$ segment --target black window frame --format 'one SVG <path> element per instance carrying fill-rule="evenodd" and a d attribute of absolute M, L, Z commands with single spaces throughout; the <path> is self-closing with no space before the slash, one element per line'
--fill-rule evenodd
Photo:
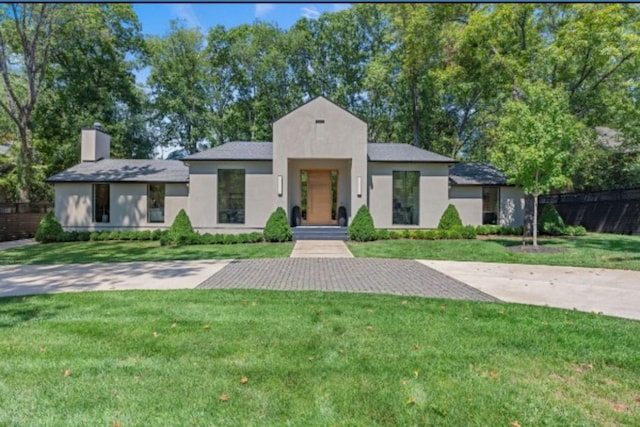
<path fill-rule="evenodd" d="M 421 174 L 419 170 L 394 170 L 392 173 L 392 225 L 411 225 L 420 226 L 420 202 L 421 198 L 420 191 L 420 180 Z M 397 181 L 401 181 L 402 185 L 397 185 Z M 398 194 L 399 188 L 403 194 Z M 409 175 L 413 175 L 412 179 Z M 411 194 L 407 193 L 411 190 Z"/>
<path fill-rule="evenodd" d="M 233 169 L 218 169 L 217 184 L 217 214 L 216 216 L 218 224 L 245 224 L 246 210 L 246 169 L 235 168 Z M 232 174 L 240 174 L 242 177 L 241 191 L 236 191 L 239 189 L 229 188 L 233 183 L 233 179 Z"/>
<path fill-rule="evenodd" d="M 166 183 L 147 183 L 147 223 L 165 223 L 165 210 L 166 188 Z M 157 209 L 161 209 L 161 220 L 156 220 L 152 219 L 152 212 Z M 161 188 L 160 193 L 152 194 L 152 186 Z M 161 199 L 156 196 L 160 195 Z"/>
<path fill-rule="evenodd" d="M 500 188 L 497 186 L 482 186 L 482 225 L 499 225 L 500 218 Z M 490 191 L 495 191 L 495 203 L 493 207 L 493 211 L 486 209 L 490 202 L 486 201 L 486 194 Z"/>
<path fill-rule="evenodd" d="M 111 222 L 110 207 L 111 202 L 110 191 L 110 184 L 106 183 L 93 183 L 92 186 L 92 214 L 94 223 L 100 223 L 107 224 Z M 102 203 L 99 207 L 97 198 L 100 192 L 99 188 L 106 188 L 106 205 Z M 106 220 L 104 219 L 106 214 Z"/>

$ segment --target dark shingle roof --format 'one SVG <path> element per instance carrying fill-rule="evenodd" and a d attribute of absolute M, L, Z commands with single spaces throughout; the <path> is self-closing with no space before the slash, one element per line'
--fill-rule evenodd
<path fill-rule="evenodd" d="M 188 156 L 183 159 L 185 161 L 204 161 L 227 160 L 272 160 L 273 156 L 273 144 L 270 142 L 250 142 L 238 141 L 224 144 L 199 153 Z M 383 143 L 368 143 L 368 155 L 369 161 L 382 162 L 443 162 L 452 163 L 456 160 L 407 144 Z"/>
<path fill-rule="evenodd" d="M 236 141 L 227 143 L 212 148 L 205 151 L 188 156 L 182 159 L 184 161 L 199 161 L 222 160 L 272 160 L 273 146 L 272 142 L 254 142 Z"/>
<path fill-rule="evenodd" d="M 149 160 L 127 159 L 105 159 L 94 162 L 83 162 L 45 180 L 52 183 L 71 182 L 188 182 L 189 174 L 188 168 L 179 160 Z"/>
<path fill-rule="evenodd" d="M 507 178 L 503 173 L 492 165 L 485 163 L 458 163 L 449 171 L 449 179 L 452 184 L 459 185 L 507 185 Z"/>
<path fill-rule="evenodd" d="M 368 143 L 368 160 L 374 162 L 435 162 L 454 163 L 456 160 L 408 144 L 388 143 Z"/>

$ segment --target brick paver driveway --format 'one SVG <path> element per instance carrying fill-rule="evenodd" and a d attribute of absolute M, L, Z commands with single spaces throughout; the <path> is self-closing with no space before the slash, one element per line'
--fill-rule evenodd
<path fill-rule="evenodd" d="M 233 261 L 199 285 L 198 288 L 245 288 L 279 290 L 307 290 L 394 294 L 399 295 L 484 301 L 499 301 L 493 297 L 424 265 L 412 260 L 378 259 L 355 258 L 357 259 L 303 258 L 288 258 L 286 259 L 273 259 Z"/>

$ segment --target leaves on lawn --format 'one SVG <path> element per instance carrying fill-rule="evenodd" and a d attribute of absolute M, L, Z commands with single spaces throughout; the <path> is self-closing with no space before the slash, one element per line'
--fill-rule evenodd
<path fill-rule="evenodd" d="M 249 381 L 249 379 L 245 376 L 243 376 L 240 380 L 240 384 L 244 384 L 243 385 L 248 383 Z"/>
<path fill-rule="evenodd" d="M 514 420 L 515 421 L 510 421 L 509 424 L 510 427 L 521 427 L 520 423 L 518 421 Z"/>
<path fill-rule="evenodd" d="M 203 329 L 208 330 L 211 328 L 211 325 L 207 323 L 207 325 L 206 323 L 203 327 Z"/>
<path fill-rule="evenodd" d="M 420 347 L 419 344 L 414 344 L 413 349 L 415 350 L 419 350 Z"/>
<path fill-rule="evenodd" d="M 489 374 L 489 377 L 492 379 L 497 379 L 499 377 L 499 373 L 497 371 L 493 370 L 491 370 Z"/>
<path fill-rule="evenodd" d="M 415 405 L 417 402 L 416 398 L 412 396 L 410 396 L 407 401 L 406 403 L 409 405 Z"/>
<path fill-rule="evenodd" d="M 156 338 L 158 338 L 160 334 L 158 332 L 154 331 L 153 333 L 153 337 Z"/>
<path fill-rule="evenodd" d="M 72 375 L 72 371 L 69 369 L 65 369 L 63 375 L 66 378 L 71 376 Z"/>
<path fill-rule="evenodd" d="M 220 397 L 220 401 L 225 402 L 229 401 L 230 398 L 228 394 L 226 393 L 222 393 Z"/>
<path fill-rule="evenodd" d="M 118 421 L 114 422 L 116 423 L 111 424 L 111 426 L 109 427 L 122 427 L 122 424 Z"/>

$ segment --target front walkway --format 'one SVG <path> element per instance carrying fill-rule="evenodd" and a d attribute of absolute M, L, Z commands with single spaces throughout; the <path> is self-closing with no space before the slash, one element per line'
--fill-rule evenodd
<path fill-rule="evenodd" d="M 292 258 L 353 258 L 353 255 L 343 241 L 335 240 L 297 240 L 290 256 Z"/>

